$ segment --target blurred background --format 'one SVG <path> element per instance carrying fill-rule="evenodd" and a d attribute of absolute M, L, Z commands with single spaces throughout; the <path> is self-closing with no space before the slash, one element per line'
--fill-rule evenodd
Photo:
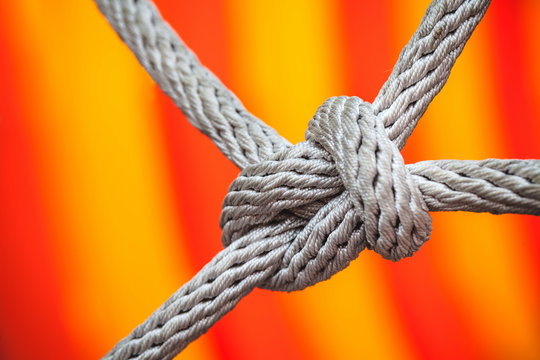
<path fill-rule="evenodd" d="M 219 220 L 221 202 L 238 171 L 204 136 L 194 129 L 147 75 L 90 0 L 0 1 L 0 330 L 0 359 L 99 359 L 221 250 Z M 530 216 L 459 213 L 433 213 L 434 230 L 430 241 L 413 257 L 394 264 L 368 251 L 331 280 L 292 294 L 256 290 L 180 355 L 184 359 L 540 359 L 540 219 Z M 400 51 L 415 30 L 430 1 L 281 0 L 277 1 L 230 0 L 157 0 L 161 12 L 203 62 L 236 93 L 248 109 L 293 142 L 301 141 L 311 115 L 328 96 L 356 95 L 371 102 L 390 73 Z M 456 65 L 445 88 L 429 108 L 403 152 L 407 163 L 429 159 L 540 158 L 540 2 L 535 0 L 494 0 Z"/>

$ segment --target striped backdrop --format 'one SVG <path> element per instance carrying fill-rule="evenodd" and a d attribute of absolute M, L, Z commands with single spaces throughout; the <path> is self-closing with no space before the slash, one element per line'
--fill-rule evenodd
<path fill-rule="evenodd" d="M 0 359 L 98 359 L 201 268 L 221 249 L 218 222 L 222 199 L 238 170 L 218 152 L 211 142 L 193 128 L 154 83 L 100 15 L 92 1 L 28 0 L 0 2 Z M 540 359 L 540 220 L 531 216 L 435 213 L 432 239 L 413 257 L 394 264 L 368 251 L 331 280 L 297 293 L 287 294 L 256 290 L 182 354 L 181 359 Z M 309 118 L 328 96 L 353 94 L 372 101 L 425 11 L 429 0 L 291 0 L 269 1 L 239 0 L 157 0 L 161 12 L 204 63 L 236 93 L 248 109 L 293 142 L 301 141 Z M 540 0 L 495 0 L 456 64 L 448 83 L 430 107 L 403 152 L 407 163 L 427 159 L 540 158 Z"/>

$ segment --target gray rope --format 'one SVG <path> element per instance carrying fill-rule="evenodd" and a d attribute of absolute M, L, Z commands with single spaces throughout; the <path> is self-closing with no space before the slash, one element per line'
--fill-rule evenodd
<path fill-rule="evenodd" d="M 211 139 L 225 156 L 242 169 L 249 164 L 256 163 L 291 144 L 279 135 L 276 131 L 249 113 L 233 93 L 228 90 L 208 69 L 202 66 L 195 55 L 187 48 L 179 37 L 161 17 L 154 4 L 147 0 L 96 0 L 98 7 L 121 38 L 128 46 L 161 89 L 167 94 L 182 111 L 192 124 Z"/>
<path fill-rule="evenodd" d="M 247 112 L 240 102 L 211 72 L 201 65 L 195 56 L 162 19 L 154 5 L 146 0 L 96 0 L 99 8 L 119 35 L 165 93 L 169 95 L 194 126 L 210 137 L 222 152 L 242 170 L 231 186 L 224 201 L 221 219 L 223 250 L 197 274 L 107 355 L 105 359 L 171 359 L 191 342 L 205 332 L 255 287 L 284 291 L 299 290 L 329 278 L 347 266 L 363 249 L 368 248 L 393 261 L 413 255 L 429 237 L 431 226 L 429 211 L 465 211 L 540 215 L 540 160 L 508 160 L 490 159 L 482 161 L 441 160 L 405 165 L 400 152 L 426 108 L 448 79 L 451 68 L 489 5 L 489 0 L 435 0 L 429 7 L 418 29 L 402 52 L 389 78 L 372 105 L 356 97 L 337 97 L 328 99 L 318 110 L 308 126 L 306 140 L 293 146 L 265 124 Z"/>

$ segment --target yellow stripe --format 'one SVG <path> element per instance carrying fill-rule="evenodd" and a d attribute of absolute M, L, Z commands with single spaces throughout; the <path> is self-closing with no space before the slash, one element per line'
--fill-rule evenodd
<path fill-rule="evenodd" d="M 267 123 L 276 128 L 281 135 L 294 142 L 302 141 L 307 124 L 319 105 L 328 97 L 339 95 L 342 89 L 343 77 L 340 67 L 340 52 L 335 41 L 337 34 L 336 10 L 331 2 L 320 0 L 312 1 L 306 0 L 262 2 L 243 0 L 229 0 L 227 4 L 229 36 L 232 50 L 231 70 L 233 87 L 246 106 Z"/>
<path fill-rule="evenodd" d="M 248 108 L 278 130 L 284 136 L 294 142 L 301 141 L 310 119 L 319 105 L 328 97 L 346 93 L 341 57 L 345 50 L 340 47 L 340 17 L 336 2 L 319 0 L 315 1 L 307 0 L 263 2 L 244 0 L 229 0 L 228 5 L 231 44 L 233 48 L 232 71 L 232 86 Z M 278 298 L 302 342 L 311 345 L 320 359 L 354 359 L 358 358 L 383 359 L 406 359 L 412 357 L 405 341 L 400 333 L 391 308 L 379 261 L 371 254 L 367 254 L 329 281 L 297 293 L 289 294 L 267 294 Z M 372 346 L 382 340 L 391 346 Z"/>
<path fill-rule="evenodd" d="M 32 83 L 28 85 L 28 103 L 35 107 L 31 125 L 42 160 L 43 180 L 50 196 L 48 200 L 50 220 L 58 233 L 56 241 L 57 261 L 63 269 L 65 316 L 73 340 L 84 353 L 100 356 L 149 315 L 175 290 L 192 275 L 181 244 L 181 234 L 170 199 L 171 189 L 165 164 L 160 131 L 154 106 L 154 85 L 91 2 L 64 2 L 53 5 L 36 0 L 22 2 L 15 2 L 14 16 L 18 16 L 20 41 L 28 44 L 28 70 Z M 211 345 L 203 338 L 182 354 L 185 359 L 209 359 L 213 357 Z"/>

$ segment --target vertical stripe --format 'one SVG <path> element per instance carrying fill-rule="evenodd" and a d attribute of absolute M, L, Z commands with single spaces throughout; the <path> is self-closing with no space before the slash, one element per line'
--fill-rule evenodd
<path fill-rule="evenodd" d="M 516 158 L 540 157 L 540 124 L 538 120 L 540 105 L 534 101 L 539 98 L 534 89 L 533 75 L 535 71 L 536 64 L 529 70 L 527 66 L 529 61 L 526 55 L 526 45 L 528 40 L 535 35 L 530 34 L 520 13 L 526 7 L 518 1 L 502 0 L 494 4 L 490 10 L 493 27 L 493 37 L 497 40 L 492 42 L 495 50 L 493 61 L 498 82 L 497 86 L 498 92 L 499 110 L 503 120 L 504 131 L 508 134 L 505 140 L 509 145 L 506 155 Z"/>
<path fill-rule="evenodd" d="M 17 22 L 13 18 L 13 10 L 10 4 L 4 2 L 0 7 L 0 76 L 2 83 L 0 91 L 0 286 L 2 293 L 0 300 L 0 359 L 52 359 L 61 353 L 68 357 L 74 357 L 75 351 L 66 327 L 62 310 L 62 305 L 58 300 L 60 285 L 58 281 L 58 269 L 51 244 L 51 231 L 44 208 L 43 199 L 43 189 L 37 169 L 35 147 L 28 130 L 29 114 L 24 98 L 24 87 L 31 83 L 31 79 L 17 67 L 27 64 L 26 59 L 30 54 L 23 47 L 16 31 Z"/>
<path fill-rule="evenodd" d="M 526 79 L 522 84 L 526 86 L 525 90 L 525 95 L 531 98 L 527 103 L 531 108 L 529 114 L 532 118 L 527 122 L 532 126 L 538 127 L 540 116 L 540 65 L 540 27 L 540 23 L 539 19 L 540 9 L 540 2 L 533 0 L 528 0 L 520 3 L 519 10 L 519 14 L 520 36 L 523 40 L 522 47 L 522 60 L 523 64 L 520 68 L 522 72 L 521 77 Z M 536 288 L 537 302 L 540 302 L 540 240 L 540 218 L 536 217 L 525 217 L 518 220 L 526 227 L 528 240 L 527 245 L 535 259 L 533 262 L 535 265 L 532 273 L 536 274 Z M 533 158 L 540 158 L 540 140 L 538 136 L 540 131 L 536 131 L 537 136 L 536 140 L 527 144 L 527 153 L 526 157 Z M 520 138 L 520 134 L 513 134 L 509 136 Z M 529 129 L 525 132 L 532 132 Z"/>
<path fill-rule="evenodd" d="M 342 32 L 341 36 L 344 40 L 346 58 L 344 62 L 346 73 L 348 92 L 372 102 L 387 79 L 397 58 L 399 51 L 393 56 L 393 52 L 404 45 L 392 46 L 392 36 L 391 31 L 393 23 L 391 8 L 393 4 L 389 1 L 363 2 L 344 0 L 341 15 Z M 393 352 L 384 353 L 385 358 L 396 359 L 417 358 L 419 353 L 412 345 L 411 338 L 407 325 L 403 323 L 403 314 L 400 314 L 402 299 L 395 299 L 395 290 L 390 287 L 392 285 L 391 270 L 398 265 L 384 260 L 374 253 L 368 252 L 365 256 L 361 256 L 358 262 L 363 263 L 372 258 L 371 264 L 365 264 L 373 268 L 361 269 L 357 276 L 365 281 L 367 273 L 372 280 L 365 292 L 372 292 L 374 288 L 378 290 L 376 301 L 378 305 L 371 306 L 374 323 L 379 319 L 386 327 L 380 331 L 385 334 L 383 338 L 373 337 L 369 343 L 380 348 L 385 343 L 392 343 Z M 355 265 L 351 267 L 355 269 L 363 264 Z M 363 318 L 358 320 L 359 324 L 364 322 Z"/>
<path fill-rule="evenodd" d="M 496 104 L 504 135 L 502 142 L 505 146 L 504 157 L 515 158 L 540 158 L 540 152 L 540 106 L 537 102 L 540 98 L 540 82 L 534 56 L 538 59 L 539 48 L 538 41 L 539 37 L 538 28 L 538 3 L 533 1 L 504 1 L 495 2 L 490 9 L 492 20 L 488 23 L 492 33 L 489 43 L 491 47 L 493 68 L 492 76 L 498 80 L 494 87 Z M 508 289 L 517 298 L 514 303 L 509 304 L 508 317 L 512 316 L 512 320 L 520 331 L 513 332 L 501 342 L 499 352 L 511 357 L 534 358 L 540 356 L 540 245 L 538 241 L 540 237 L 540 222 L 538 217 L 508 216 L 512 222 L 513 230 L 507 234 L 512 250 L 506 256 L 514 256 L 511 270 L 518 275 L 510 280 L 516 289 Z M 536 26 L 530 20 L 534 15 Z"/>
<path fill-rule="evenodd" d="M 179 109 L 175 107 L 170 99 L 156 86 L 157 103 L 162 114 L 160 123 L 163 141 L 166 145 L 169 170 L 174 185 L 175 203 L 186 234 L 186 249 L 189 260 L 193 262 L 193 271 L 200 269 L 218 252 L 222 249 L 220 238 L 219 218 L 221 210 L 221 203 L 229 185 L 238 173 L 238 169 L 222 155 L 212 142 L 190 124 Z M 184 2 L 162 0 L 155 2 L 164 17 L 178 33 L 181 38 L 194 52 L 202 63 L 227 85 L 229 81 L 227 39 L 225 35 L 225 20 L 223 0 L 185 1 Z"/>
<path fill-rule="evenodd" d="M 434 344 L 448 345 L 450 341 L 455 342 L 442 354 L 451 358 L 468 356 L 490 358 L 494 356 L 511 357 L 522 354 L 524 350 L 530 352 L 536 332 L 535 320 L 529 316 L 534 313 L 526 284 L 529 280 L 527 256 L 523 248 L 512 239 L 520 237 L 521 228 L 513 222 L 512 216 L 503 216 L 453 213 L 449 214 L 436 214 L 432 239 L 427 246 L 432 264 L 421 273 L 436 273 L 435 279 L 444 307 L 433 313 L 435 319 L 447 318 L 436 327 L 450 333 L 450 340 L 444 333 L 432 335 L 424 329 L 419 333 L 425 340 L 426 348 L 431 347 L 430 355 L 439 355 L 440 351 Z M 463 158 L 478 159 L 490 157 L 505 157 L 504 137 L 494 92 L 496 77 L 492 70 L 490 48 L 486 47 L 490 10 L 476 31 L 458 61 L 446 86 L 431 106 L 415 135 L 423 139 L 413 144 L 423 144 L 429 158 Z M 420 324 L 431 320 L 427 317 L 418 318 Z M 415 257 L 415 266 L 419 265 L 420 257 Z"/>
<path fill-rule="evenodd" d="M 540 60 L 539 31 L 539 9 L 538 2 L 532 1 L 515 2 L 509 1 L 499 1 L 491 8 L 493 36 L 490 38 L 494 53 L 493 60 L 494 68 L 493 75 L 499 80 L 496 85 L 497 107 L 501 117 L 503 129 L 505 133 L 504 140 L 506 147 L 505 157 L 514 158 L 540 158 L 540 72 L 536 60 Z M 528 246 L 532 251 L 535 273 L 540 274 L 540 244 L 537 240 L 540 236 L 540 222 L 538 217 L 516 217 L 516 224 L 525 229 L 529 239 Z M 540 287 L 540 276 L 535 286 Z"/>
<path fill-rule="evenodd" d="M 230 45 L 233 50 L 231 64 L 231 84 L 248 109 L 272 126 L 283 136 L 294 143 L 303 140 L 307 124 L 320 104 L 328 97 L 337 95 L 343 92 L 343 73 L 341 67 L 341 53 L 339 49 L 340 40 L 336 33 L 338 22 L 335 7 L 331 1 L 317 0 L 279 1 L 270 3 L 242 0 L 229 0 L 228 10 Z"/>
<path fill-rule="evenodd" d="M 103 354 L 163 302 L 189 275 L 183 264 L 181 247 L 175 241 L 181 234 L 173 219 L 172 205 L 168 202 L 170 185 L 164 173 L 164 159 L 158 139 L 152 100 L 153 83 L 115 35 L 92 3 L 52 3 L 48 5 L 35 1 L 17 4 L 11 13 L 17 15 L 17 36 L 28 48 L 28 56 L 21 71 L 31 74 L 31 87 L 25 88 L 25 105 L 28 109 L 32 136 L 39 155 L 39 175 L 46 192 L 46 213 L 54 234 L 54 258 L 61 270 L 61 289 L 56 299 L 61 302 L 69 331 L 79 352 L 78 358 L 96 358 Z M 208 355 L 202 340 L 187 357 L 198 358 Z"/>
<path fill-rule="evenodd" d="M 177 221 L 181 222 L 185 237 L 177 241 L 183 241 L 186 261 L 193 275 L 216 255 L 222 249 L 219 222 L 222 201 L 230 184 L 238 172 L 237 168 L 221 154 L 211 141 L 192 126 L 168 97 L 155 87 L 157 102 L 160 112 L 159 122 L 162 140 L 165 145 L 169 173 L 173 186 L 173 199 L 176 210 Z M 225 26 L 224 5 L 222 0 L 190 1 L 173 1 L 159 0 L 156 4 L 164 17 L 178 33 L 187 46 L 193 50 L 201 62 L 227 84 L 229 78 L 228 69 L 228 57 Z M 237 323 L 227 317 L 215 325 L 204 337 L 206 346 L 211 346 L 217 357 L 228 358 L 232 344 L 226 339 L 235 333 L 234 328 Z M 184 352 L 192 351 L 193 343 Z"/>
<path fill-rule="evenodd" d="M 343 33 L 340 19 L 342 10 L 330 1 L 314 1 L 279 2 L 272 5 L 233 1 L 231 11 L 237 21 L 231 21 L 234 55 L 232 84 L 246 105 L 293 142 L 301 140 L 309 119 L 325 98 L 351 92 L 347 85 Z M 296 343 L 311 348 L 310 358 L 337 358 L 344 359 L 361 357 L 374 358 L 407 358 L 406 348 L 396 335 L 393 320 L 387 309 L 388 300 L 378 274 L 376 260 L 368 254 L 349 268 L 329 281 L 297 293 L 273 295 L 291 319 L 289 326 L 295 330 Z M 397 345 L 390 347 L 381 344 L 388 342 Z M 287 337 L 283 336 L 279 340 L 280 345 Z"/>
<path fill-rule="evenodd" d="M 389 0 L 375 2 L 365 1 L 342 0 L 340 16 L 342 20 L 337 23 L 341 26 L 340 36 L 334 41 L 343 42 L 343 59 L 342 64 L 345 82 L 350 94 L 370 102 L 374 100 L 380 89 L 390 74 L 395 61 L 391 54 L 392 50 L 390 29 L 391 25 L 390 8 L 391 4 Z"/>
<path fill-rule="evenodd" d="M 431 214 L 434 219 L 431 239 L 412 259 L 408 259 L 392 267 L 390 271 L 397 306 L 415 347 L 423 358 L 478 358 L 474 337 L 467 325 L 467 318 L 462 316 L 445 281 L 445 277 L 455 271 L 455 265 L 444 258 L 442 263 L 449 268 L 439 266 L 443 251 L 449 257 L 446 247 L 457 243 L 449 229 L 450 219 L 443 214 Z M 417 127 L 403 152 L 406 162 L 444 158 L 477 158 L 479 153 L 473 154 L 473 149 L 482 149 L 483 141 L 479 144 L 476 138 L 482 127 L 481 122 L 471 121 L 461 115 L 465 112 L 471 116 L 471 107 L 465 104 L 472 94 L 476 95 L 476 91 L 460 77 L 459 71 L 463 68 L 463 61 L 460 57 L 446 86 L 435 99 Z M 393 1 L 392 12 L 394 20 L 393 32 L 395 57 L 416 29 L 430 1 L 414 2 L 406 2 Z M 466 97 L 456 97 L 457 93 L 448 89 L 452 87 L 464 88 L 470 91 Z M 463 56 L 472 51 L 470 42 L 466 47 Z M 466 101 L 458 107 L 452 104 Z"/>
<path fill-rule="evenodd" d="M 328 40 L 332 38 L 327 22 L 332 23 L 333 8 L 327 1 L 260 2 L 237 0 L 228 0 L 226 4 L 229 45 L 231 49 L 230 72 L 230 85 L 249 110 L 277 129 L 279 133 L 294 142 L 301 140 L 309 119 L 325 98 L 335 93 L 336 81 L 331 81 L 333 74 L 328 70 L 334 68 L 335 53 Z M 236 336 L 247 341 L 240 342 L 230 333 L 227 338 L 234 348 L 230 358 L 250 358 L 254 357 L 272 359 L 285 356 L 291 358 L 316 358 L 321 355 L 313 348 L 313 343 L 298 328 L 305 319 L 299 320 L 291 306 L 293 302 L 291 294 L 281 294 L 257 290 L 240 304 L 230 316 L 231 321 L 236 318 Z"/>

